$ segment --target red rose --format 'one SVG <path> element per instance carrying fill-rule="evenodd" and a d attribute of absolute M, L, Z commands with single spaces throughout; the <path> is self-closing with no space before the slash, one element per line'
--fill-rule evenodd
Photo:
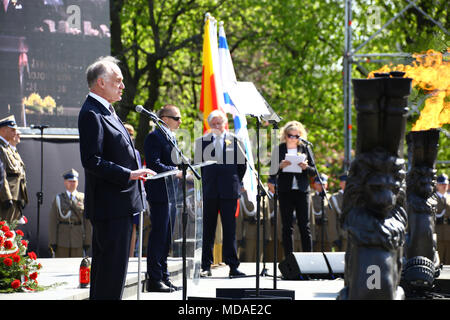
<path fill-rule="evenodd" d="M 4 245 L 6 249 L 9 249 L 13 247 L 13 243 L 9 240 L 5 241 Z"/>
<path fill-rule="evenodd" d="M 14 290 L 15 289 L 19 288 L 21 284 L 20 280 L 17 279 L 11 282 L 11 286 Z"/>
<path fill-rule="evenodd" d="M 14 262 L 18 263 L 19 261 L 20 263 L 21 257 L 18 255 L 16 254 L 12 256 Z"/>
<path fill-rule="evenodd" d="M 3 225 L 1 229 L 3 232 L 7 232 L 10 231 L 9 227 L 7 225 Z"/>
<path fill-rule="evenodd" d="M 25 240 L 21 240 L 22 245 L 26 247 L 28 246 L 28 242 Z"/>
<path fill-rule="evenodd" d="M 0 221 L 0 225 L 3 225 L 7 222 L 4 221 Z"/>
<path fill-rule="evenodd" d="M 13 262 L 12 259 L 8 258 L 5 258 L 3 261 L 4 264 L 9 267 L 10 266 L 11 266 Z"/>
<path fill-rule="evenodd" d="M 30 279 L 35 280 L 37 279 L 38 274 L 39 273 L 35 272 L 29 275 Z"/>
<path fill-rule="evenodd" d="M 23 231 L 19 230 L 16 230 L 16 234 L 20 236 L 24 236 L 24 235 Z"/>
<path fill-rule="evenodd" d="M 5 231 L 5 236 L 8 238 L 12 238 L 14 236 L 13 232 L 9 231 L 7 231 L 6 233 Z"/>
<path fill-rule="evenodd" d="M 30 259 L 35 260 L 37 259 L 37 257 L 35 253 L 36 252 L 29 252 L 28 255 Z"/>

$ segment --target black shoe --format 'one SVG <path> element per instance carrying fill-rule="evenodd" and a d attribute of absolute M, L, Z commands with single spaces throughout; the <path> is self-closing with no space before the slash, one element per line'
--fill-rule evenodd
<path fill-rule="evenodd" d="M 168 286 L 163 282 L 161 281 L 157 281 L 147 280 L 146 286 L 147 292 L 173 292 L 174 290 L 174 289 Z"/>
<path fill-rule="evenodd" d="M 234 269 L 230 269 L 229 276 L 231 278 L 247 277 L 245 276 L 247 275 L 236 268 L 232 268 Z"/>
<path fill-rule="evenodd" d="M 200 273 L 200 277 L 211 277 L 212 275 L 212 273 L 210 269 L 205 269 L 207 270 L 202 270 Z"/>
<path fill-rule="evenodd" d="M 172 289 L 174 290 L 172 291 L 178 291 L 182 289 L 182 287 L 180 286 L 176 286 L 168 279 L 162 281 L 166 286 Z"/>

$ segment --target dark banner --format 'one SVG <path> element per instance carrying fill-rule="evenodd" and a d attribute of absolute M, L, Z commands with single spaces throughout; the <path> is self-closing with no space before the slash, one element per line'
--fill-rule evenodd
<path fill-rule="evenodd" d="M 77 139 L 70 140 L 64 139 L 53 140 L 44 138 L 42 146 L 43 152 L 41 154 L 41 142 L 40 138 L 32 139 L 23 139 L 18 146 L 19 152 L 26 166 L 27 186 L 29 202 L 23 211 L 29 223 L 19 228 L 25 232 L 25 239 L 30 241 L 29 248 L 33 251 L 37 251 L 37 242 L 38 225 L 39 223 L 39 257 L 45 258 L 51 256 L 48 247 L 48 238 L 49 214 L 53 200 L 57 194 L 65 190 L 62 174 L 66 171 L 72 168 L 80 173 L 78 191 L 84 192 L 84 171 L 81 164 L 79 147 L 79 143 Z M 37 192 L 41 192 L 41 181 L 42 183 L 43 202 L 38 211 Z M 41 155 L 43 159 L 41 163 Z"/>
<path fill-rule="evenodd" d="M 20 127 L 44 123 L 52 127 L 67 128 L 76 128 L 78 112 L 88 91 L 85 76 L 86 67 L 98 57 L 110 54 L 109 5 L 109 0 L 1 0 L 0 8 L 0 119 L 13 114 Z"/>

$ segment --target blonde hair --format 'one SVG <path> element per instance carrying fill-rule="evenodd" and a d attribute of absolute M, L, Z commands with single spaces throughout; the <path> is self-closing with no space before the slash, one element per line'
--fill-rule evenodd
<path fill-rule="evenodd" d="M 127 123 L 124 123 L 124 126 L 127 130 L 132 138 L 134 137 L 135 131 L 133 126 Z"/>
<path fill-rule="evenodd" d="M 307 140 L 307 133 L 305 128 L 301 122 L 297 121 L 293 120 L 295 121 L 290 121 L 284 125 L 281 129 L 280 136 L 280 141 L 285 143 L 288 132 L 292 131 L 293 130 L 297 130 L 299 133 L 301 138 Z M 301 144 L 301 142 L 299 138 L 297 144 Z"/>

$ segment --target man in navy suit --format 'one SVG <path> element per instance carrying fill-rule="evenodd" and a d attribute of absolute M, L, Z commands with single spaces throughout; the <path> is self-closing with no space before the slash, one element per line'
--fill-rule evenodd
<path fill-rule="evenodd" d="M 227 117 L 222 111 L 214 110 L 209 115 L 207 120 L 211 131 L 195 141 L 195 162 L 198 163 L 210 160 L 216 160 L 216 164 L 202 167 L 203 203 L 203 235 L 201 276 L 211 276 L 211 265 L 213 261 L 213 249 L 218 215 L 220 211 L 223 233 L 223 241 L 222 254 L 224 261 L 230 268 L 229 277 L 235 277 L 246 276 L 238 268 L 240 262 L 237 255 L 236 236 L 236 219 L 235 215 L 242 186 L 242 182 L 246 169 L 246 161 L 243 152 L 243 143 L 233 134 L 226 131 Z"/>
<path fill-rule="evenodd" d="M 147 273 L 148 277 L 147 286 L 147 291 L 152 292 L 169 292 L 180 289 L 171 283 L 167 267 L 167 259 L 169 252 L 174 220 L 175 220 L 175 204 L 169 203 L 166 186 L 164 178 L 160 178 L 146 181 L 145 186 L 150 208 L 151 229 L 148 240 L 147 255 Z M 163 122 L 163 133 L 159 127 L 147 135 L 144 144 L 145 157 L 147 167 L 155 172 L 160 173 L 177 169 L 176 164 L 177 155 L 172 145 L 167 139 L 168 136 L 176 145 L 176 139 L 174 133 L 179 127 L 181 123 L 181 117 L 179 109 L 173 105 L 166 105 L 158 111 L 158 116 Z M 180 172 L 178 178 L 182 177 Z"/>
<path fill-rule="evenodd" d="M 111 104 L 120 100 L 124 87 L 122 74 L 118 64 L 118 60 L 112 57 L 101 57 L 86 69 L 88 86 L 90 91 L 80 111 L 78 121 L 81 161 L 85 171 L 85 215 L 91 221 L 93 229 L 92 242 L 92 261 L 90 295 L 91 300 L 112 300 L 121 299 L 127 272 L 133 219 L 133 215 L 138 214 L 145 209 L 145 191 L 141 180 L 147 176 L 155 173 L 149 169 L 140 169 L 132 139 L 116 114 Z"/>

